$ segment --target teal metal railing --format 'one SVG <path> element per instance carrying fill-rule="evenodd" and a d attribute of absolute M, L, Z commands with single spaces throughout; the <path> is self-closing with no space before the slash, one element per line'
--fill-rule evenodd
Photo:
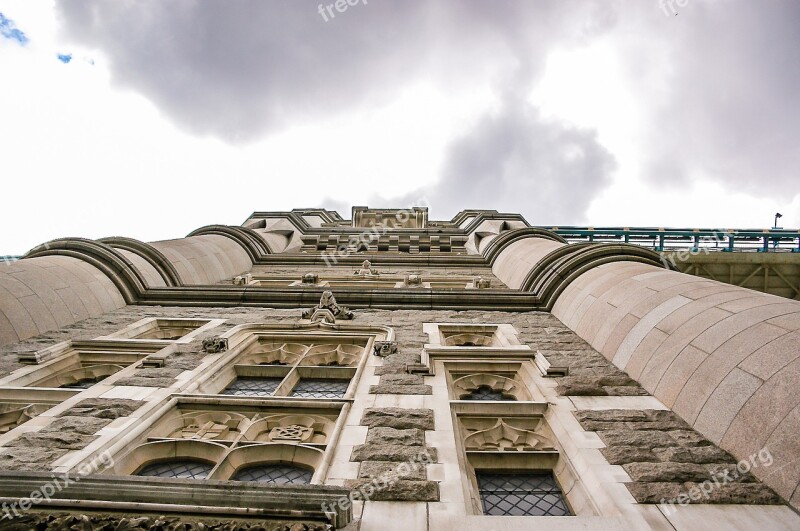
<path fill-rule="evenodd" d="M 616 227 L 576 227 L 572 226 L 550 227 L 541 226 L 541 228 L 557 233 L 570 242 L 596 242 L 627 243 L 639 245 L 659 251 L 684 250 L 696 250 L 705 249 L 711 251 L 732 252 L 736 251 L 755 252 L 800 252 L 800 231 L 780 229 L 688 229 L 666 228 Z"/>

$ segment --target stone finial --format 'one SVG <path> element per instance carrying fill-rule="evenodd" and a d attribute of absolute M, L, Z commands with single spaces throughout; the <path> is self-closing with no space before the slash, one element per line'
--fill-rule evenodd
<path fill-rule="evenodd" d="M 202 349 L 207 353 L 216 353 L 223 352 L 228 350 L 228 338 L 214 337 L 212 338 L 204 339 L 202 343 Z"/>
<path fill-rule="evenodd" d="M 353 312 L 346 307 L 339 307 L 332 292 L 325 290 L 322 295 L 319 304 L 302 312 L 302 318 L 315 320 L 315 317 L 320 317 L 316 320 L 324 320 L 329 323 L 330 321 L 322 316 L 326 311 L 329 312 L 332 318 L 339 318 L 349 320 L 354 318 Z"/>
<path fill-rule="evenodd" d="M 485 279 L 479 276 L 473 278 L 473 288 L 480 289 L 490 288 L 491 284 L 491 279 Z"/>
<path fill-rule="evenodd" d="M 384 357 L 391 354 L 397 353 L 398 349 L 397 341 L 374 341 L 373 354 L 377 356 Z"/>
<path fill-rule="evenodd" d="M 318 274 L 309 272 L 304 275 L 303 276 L 301 280 L 302 280 L 302 284 L 310 284 L 315 285 L 319 283 L 319 276 Z"/>
<path fill-rule="evenodd" d="M 361 266 L 361 268 L 353 273 L 354 275 L 369 276 L 375 276 L 379 275 L 377 269 L 373 268 L 371 262 L 368 260 L 364 260 Z"/>

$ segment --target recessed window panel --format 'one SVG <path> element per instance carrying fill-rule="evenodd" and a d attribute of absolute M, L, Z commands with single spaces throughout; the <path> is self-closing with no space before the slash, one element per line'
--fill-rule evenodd
<path fill-rule="evenodd" d="M 192 460 L 171 460 L 147 465 L 135 474 L 138 476 L 151 476 L 171 478 L 205 479 L 212 469 L 212 465 L 204 462 Z"/>
<path fill-rule="evenodd" d="M 291 396 L 297 397 L 318 398 L 342 398 L 345 394 L 349 385 L 349 381 L 345 380 L 317 379 L 301 379 L 293 390 Z"/>
<path fill-rule="evenodd" d="M 521 516 L 566 516 L 570 514 L 562 493 L 552 474 L 548 473 L 494 473 L 478 471 L 476 475 L 484 513 L 486 515 Z"/>
<path fill-rule="evenodd" d="M 239 377 L 221 393 L 225 395 L 244 396 L 250 396 L 254 397 L 265 396 L 271 396 L 283 380 L 282 378 L 270 377 L 261 378 L 255 377 Z"/>
<path fill-rule="evenodd" d="M 274 464 L 272 465 L 259 465 L 245 468 L 237 471 L 231 480 L 238 481 L 253 481 L 265 483 L 282 485 L 285 484 L 309 484 L 314 473 L 310 470 L 286 464 Z"/>

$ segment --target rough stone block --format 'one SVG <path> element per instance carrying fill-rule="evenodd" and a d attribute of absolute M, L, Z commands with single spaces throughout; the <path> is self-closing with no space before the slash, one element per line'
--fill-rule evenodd
<path fill-rule="evenodd" d="M 81 417 L 91 417 L 110 420 L 129 415 L 145 402 L 126 399 L 108 399 L 90 398 L 82 401 L 60 415 L 60 417 L 72 416 Z"/>
<path fill-rule="evenodd" d="M 374 501 L 427 501 L 432 502 L 439 501 L 439 492 L 438 483 L 431 481 L 398 480 L 393 482 L 388 486 L 384 488 L 380 488 L 383 482 L 373 485 L 369 479 L 350 479 L 345 481 L 345 486 L 354 490 L 358 490 L 364 493 L 364 497 Z"/>
<path fill-rule="evenodd" d="M 714 446 L 703 446 L 699 447 L 685 447 L 657 448 L 653 449 L 653 453 L 662 461 L 704 464 L 726 462 L 732 462 L 733 458 L 726 452 Z"/>
<path fill-rule="evenodd" d="M 358 478 L 372 478 L 381 476 L 386 477 L 398 477 L 402 479 L 425 481 L 427 477 L 425 465 L 421 463 L 409 464 L 405 466 L 401 463 L 385 461 L 365 461 L 360 464 Z"/>
<path fill-rule="evenodd" d="M 679 445 L 682 446 L 708 446 L 713 444 L 695 431 L 683 430 L 673 430 L 666 433 Z"/>
<path fill-rule="evenodd" d="M 433 410 L 429 409 L 408 409 L 391 407 L 389 408 L 366 408 L 360 424 L 372 427 L 390 427 L 398 429 L 403 429 L 416 428 L 424 430 L 434 430 L 434 417 Z"/>
<path fill-rule="evenodd" d="M 411 395 L 432 395 L 432 388 L 428 385 L 406 385 L 384 384 L 370 386 L 370 394 L 388 394 Z"/>
<path fill-rule="evenodd" d="M 659 458 L 650 449 L 633 446 L 614 446 L 602 449 L 602 452 L 610 464 L 619 465 L 637 462 L 658 462 Z"/>
<path fill-rule="evenodd" d="M 429 448 L 391 444 L 363 444 L 354 447 L 350 460 L 355 462 L 362 461 L 422 462 L 436 462 L 437 458 L 437 453 L 435 448 Z"/>
<path fill-rule="evenodd" d="M 656 431 L 613 430 L 597 432 L 600 437 L 609 447 L 620 446 L 632 446 L 651 449 L 658 447 L 670 447 L 676 444 L 675 440 L 664 432 Z"/>
<path fill-rule="evenodd" d="M 388 374 L 381 377 L 380 382 L 382 384 L 413 385 L 424 385 L 424 381 L 423 376 L 415 374 Z"/>
<path fill-rule="evenodd" d="M 652 482 L 684 482 L 689 481 L 702 482 L 712 477 L 704 466 L 688 463 L 647 463 L 641 462 L 635 463 L 624 464 L 623 467 L 628 473 L 634 481 L 649 483 Z"/>
<path fill-rule="evenodd" d="M 95 433 L 111 422 L 111 420 L 88 417 L 87 418 L 71 416 L 57 419 L 40 431 L 25 433 L 8 443 L 7 446 L 18 447 L 32 447 L 51 448 L 75 450 L 85 448 L 95 437 Z"/>
<path fill-rule="evenodd" d="M 424 432 L 419 429 L 398 429 L 386 427 L 373 427 L 368 430 L 366 444 L 397 444 L 409 446 L 424 446 Z"/>

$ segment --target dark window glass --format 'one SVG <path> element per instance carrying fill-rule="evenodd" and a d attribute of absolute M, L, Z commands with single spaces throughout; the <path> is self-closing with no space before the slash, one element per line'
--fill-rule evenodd
<path fill-rule="evenodd" d="M 349 385 L 349 381 L 343 380 L 309 379 L 301 379 L 293 390 L 291 396 L 299 397 L 322 398 L 340 398 L 344 396 Z"/>
<path fill-rule="evenodd" d="M 291 465 L 281 464 L 275 464 L 271 465 L 259 465 L 245 468 L 237 471 L 231 480 L 238 481 L 254 481 L 273 484 L 306 484 L 310 483 L 313 473 L 313 471 Z"/>
<path fill-rule="evenodd" d="M 492 473 L 480 471 L 476 473 L 484 514 L 488 515 L 533 516 L 565 516 L 570 514 L 562 493 L 551 473 L 540 474 L 518 473 Z"/>
<path fill-rule="evenodd" d="M 237 379 L 227 388 L 220 393 L 226 395 L 245 396 L 270 396 L 275 391 L 282 381 L 282 378 L 265 378 L 243 377 Z"/>
<path fill-rule="evenodd" d="M 211 464 L 199 461 L 191 460 L 171 460 L 147 465 L 135 474 L 138 476 L 153 476 L 171 478 L 205 479 L 213 468 Z"/>

